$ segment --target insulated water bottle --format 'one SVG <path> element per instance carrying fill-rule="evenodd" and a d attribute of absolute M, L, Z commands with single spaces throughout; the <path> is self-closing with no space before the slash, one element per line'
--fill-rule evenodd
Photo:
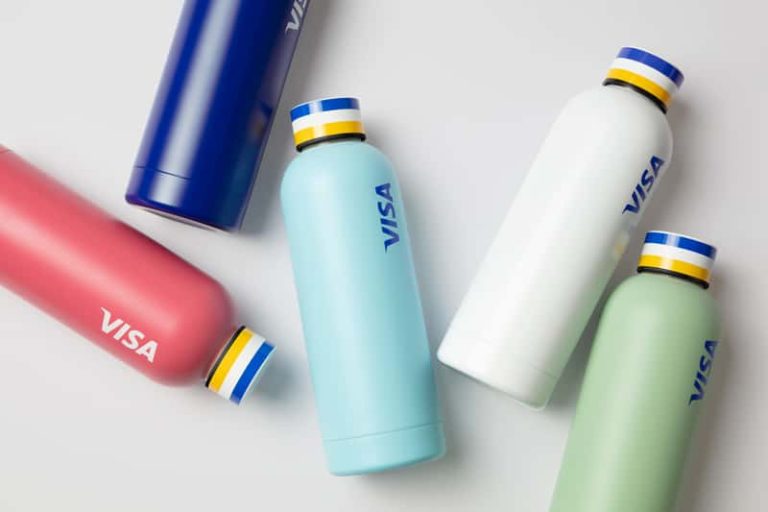
<path fill-rule="evenodd" d="M 367 143 L 356 98 L 332 98 L 301 104 L 290 112 L 299 154 L 287 169 L 281 188 L 282 205 L 289 239 L 305 339 L 329 470 L 337 476 L 380 471 L 440 457 L 444 450 L 444 439 L 437 401 L 430 354 L 413 263 L 401 192 L 390 164 L 383 154 Z"/>
<path fill-rule="evenodd" d="M 641 49 L 623 48 L 614 61 L 602 86 L 573 97 L 557 119 L 525 179 L 439 349 L 438 358 L 445 364 L 538 409 L 545 406 L 615 267 L 624 252 L 634 226 L 669 165 L 673 142 L 665 113 L 671 99 L 684 79 L 679 70 L 665 61 Z"/>
<path fill-rule="evenodd" d="M 224 230 L 235 230 L 240 227 L 262 155 L 264 151 L 274 115 L 310 0 L 186 0 L 150 119 L 147 126 L 126 195 L 128 202 L 177 220 Z"/>
<path fill-rule="evenodd" d="M 216 281 L 137 231 L 115 219 L 45 175 L 15 154 L 0 146 L 0 261 L 0 283 L 47 312 L 126 363 L 153 379 L 168 384 L 182 384 L 202 379 L 211 390 L 236 403 L 251 389 L 273 349 L 271 344 L 245 327 L 237 327 L 230 298 Z"/>
<path fill-rule="evenodd" d="M 715 301 L 706 291 L 716 248 L 695 239 L 667 232 L 652 231 L 647 234 L 638 266 L 639 274 L 626 280 L 610 297 L 600 321 L 550 512 L 670 512 L 673 508 L 682 471 L 694 428 L 711 375 L 720 337 L 719 317 Z"/>

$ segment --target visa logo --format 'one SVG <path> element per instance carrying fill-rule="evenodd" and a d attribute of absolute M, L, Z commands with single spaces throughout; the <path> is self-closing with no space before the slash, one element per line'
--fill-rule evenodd
<path fill-rule="evenodd" d="M 292 7 L 291 12 L 291 19 L 288 23 L 285 28 L 285 34 L 291 30 L 298 31 L 301 26 L 309 0 L 295 0 Z"/>
<path fill-rule="evenodd" d="M 394 200 L 391 193 L 391 183 L 386 183 L 375 187 L 376 194 L 384 201 L 378 201 L 378 211 L 381 216 L 380 220 L 381 230 L 385 237 L 384 244 L 385 252 L 393 245 L 399 242 L 400 238 L 397 231 L 398 225 L 396 218 L 396 213 L 394 205 Z"/>
<path fill-rule="evenodd" d="M 640 180 L 635 187 L 632 194 L 630 202 L 625 205 L 622 214 L 629 212 L 637 214 L 641 210 L 642 205 L 649 195 L 654 184 L 659 175 L 661 169 L 664 164 L 664 160 L 656 156 L 652 156 L 650 163 L 650 167 L 644 170 L 641 175 Z"/>
<path fill-rule="evenodd" d="M 146 335 L 138 329 L 133 329 L 131 325 L 119 318 L 113 320 L 111 312 L 102 307 L 103 316 L 101 330 L 106 334 L 112 334 L 112 337 L 128 349 L 133 351 L 138 355 L 144 357 L 153 364 L 159 343 L 153 340 L 145 341 Z"/>
<path fill-rule="evenodd" d="M 705 393 L 705 389 L 712 369 L 712 365 L 715 355 L 716 348 L 719 341 L 707 340 L 704 345 L 705 352 L 701 357 L 699 361 L 699 366 L 694 383 L 694 392 L 690 395 L 689 406 L 695 401 L 703 399 Z"/>

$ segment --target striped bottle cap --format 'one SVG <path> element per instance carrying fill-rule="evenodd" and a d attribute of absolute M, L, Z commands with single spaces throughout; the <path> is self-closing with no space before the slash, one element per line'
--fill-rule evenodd
<path fill-rule="evenodd" d="M 693 238 L 679 234 L 662 231 L 649 231 L 646 235 L 644 244 L 638 264 L 638 271 L 649 270 L 659 270 L 684 276 L 703 284 L 705 288 L 709 285 L 711 272 L 717 252 L 714 246 Z"/>
<path fill-rule="evenodd" d="M 330 98 L 315 100 L 301 104 L 293 108 L 290 113 L 296 148 L 300 151 L 310 144 L 342 137 L 356 136 L 365 141 L 365 132 L 362 122 L 358 98 L 346 97 Z"/>
<path fill-rule="evenodd" d="M 618 82 L 628 84 L 638 89 L 655 101 L 666 112 L 673 96 L 683 84 L 684 76 L 680 70 L 668 62 L 646 51 L 636 48 L 626 47 L 621 49 L 610 68 L 604 83 L 609 84 Z"/>
<path fill-rule="evenodd" d="M 250 392 L 255 385 L 261 372 L 270 358 L 274 350 L 274 346 L 245 326 L 241 326 L 233 335 L 220 353 L 209 373 L 206 383 L 206 387 L 223 397 L 237 404 Z"/>

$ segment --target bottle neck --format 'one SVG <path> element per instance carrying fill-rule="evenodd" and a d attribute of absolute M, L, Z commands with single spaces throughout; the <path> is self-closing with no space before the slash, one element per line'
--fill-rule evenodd
<path fill-rule="evenodd" d="M 343 133 L 345 134 L 330 135 L 313 139 L 297 147 L 297 151 L 302 152 L 307 149 L 316 147 L 326 144 L 349 141 L 356 141 L 363 142 L 366 138 L 365 134 L 355 133 Z"/>
<path fill-rule="evenodd" d="M 615 86 L 628 88 L 639 94 L 650 101 L 666 115 L 667 110 L 666 105 L 657 98 L 643 89 L 634 85 L 619 79 L 612 78 L 608 78 L 603 81 L 603 86 Z"/>
<path fill-rule="evenodd" d="M 709 289 L 709 283 L 681 273 L 665 269 L 653 267 L 638 267 L 637 270 L 638 274 L 646 273 L 653 274 L 658 274 L 692 283 L 703 289 Z"/>

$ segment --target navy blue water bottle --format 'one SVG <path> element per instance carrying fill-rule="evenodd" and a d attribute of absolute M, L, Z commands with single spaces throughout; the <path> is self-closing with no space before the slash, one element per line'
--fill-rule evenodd
<path fill-rule="evenodd" d="M 268 137 L 273 118 L 310 0 L 186 0 L 160 86 L 126 194 L 126 200 L 130 203 L 181 221 L 228 231 L 239 229 Z"/>

